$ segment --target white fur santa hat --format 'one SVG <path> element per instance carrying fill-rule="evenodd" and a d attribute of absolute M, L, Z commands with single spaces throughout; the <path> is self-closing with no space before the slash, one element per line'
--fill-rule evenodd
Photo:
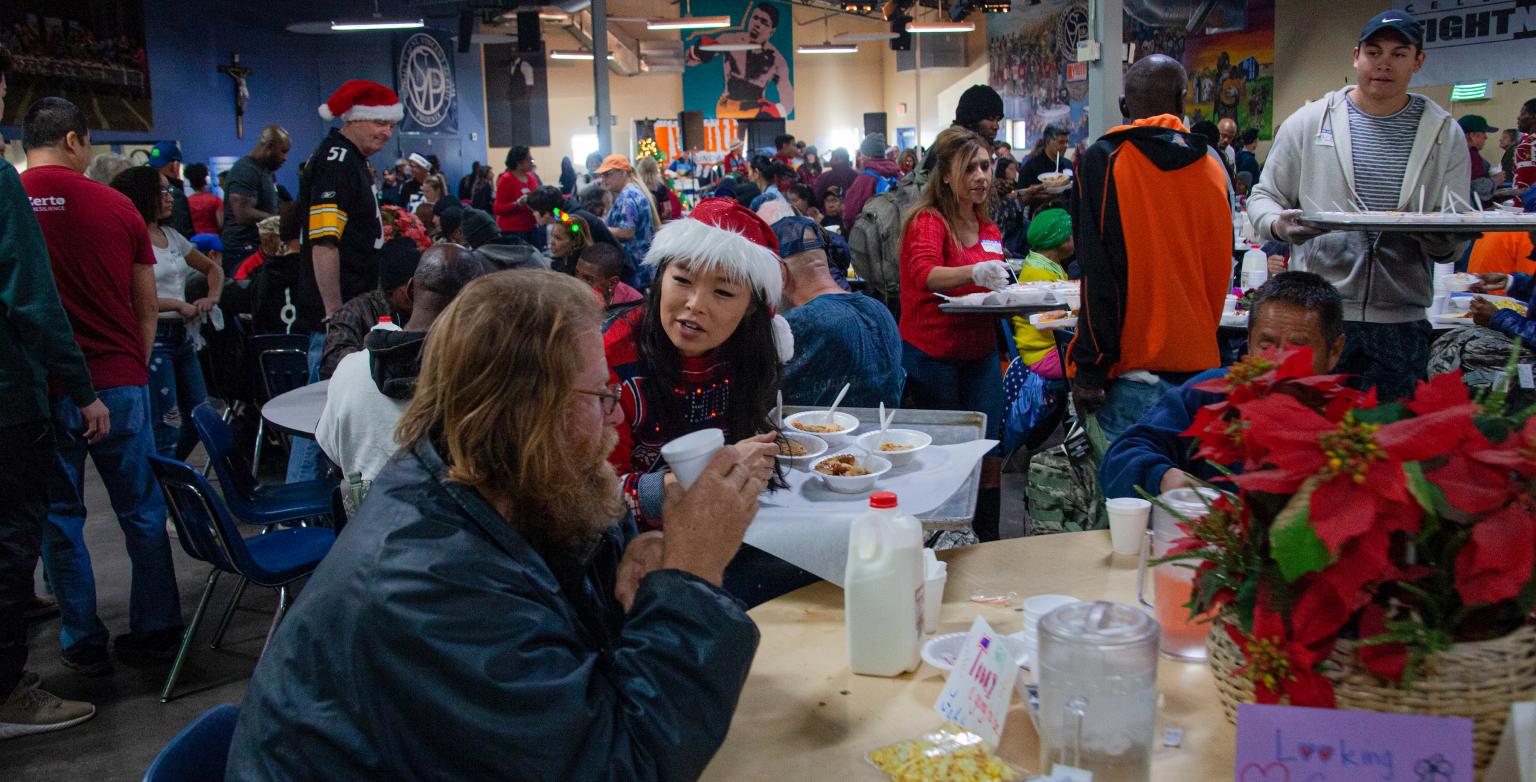
<path fill-rule="evenodd" d="M 726 276 L 749 285 L 760 295 L 770 308 L 777 308 L 782 292 L 783 283 L 778 242 L 774 232 L 762 218 L 732 198 L 718 197 L 701 200 L 685 219 L 669 222 L 657 231 L 644 260 L 646 265 L 658 268 L 663 261 L 670 259 L 686 260 L 690 268 L 701 271 L 722 270 Z M 773 318 L 774 341 L 780 363 L 787 363 L 794 355 L 793 337 L 787 321 L 776 313 Z"/>
<path fill-rule="evenodd" d="M 336 90 L 318 110 L 321 117 L 327 120 L 340 119 L 344 122 L 363 120 L 383 120 L 398 122 L 403 118 L 403 107 L 396 93 L 387 86 L 367 80 L 349 80 Z"/>

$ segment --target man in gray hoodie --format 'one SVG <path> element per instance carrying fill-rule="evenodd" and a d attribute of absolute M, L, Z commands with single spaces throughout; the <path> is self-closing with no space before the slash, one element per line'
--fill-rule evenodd
<path fill-rule="evenodd" d="M 1432 331 L 1424 316 L 1433 296 L 1433 264 L 1458 258 L 1466 237 L 1446 234 L 1348 231 L 1326 232 L 1302 223 L 1301 214 L 1323 211 L 1440 211 L 1454 196 L 1467 201 L 1470 179 L 1465 137 L 1452 115 L 1422 95 L 1408 93 L 1409 80 L 1425 61 L 1422 28 L 1409 13 L 1393 9 L 1378 14 L 1365 25 L 1354 49 L 1356 86 L 1328 94 L 1296 111 L 1281 126 L 1259 182 L 1248 201 L 1248 216 L 1260 236 L 1293 244 L 1292 268 L 1319 273 L 1344 296 L 1346 345 L 1337 370 L 1357 376 L 1386 400 L 1407 396 L 1425 374 Z"/>

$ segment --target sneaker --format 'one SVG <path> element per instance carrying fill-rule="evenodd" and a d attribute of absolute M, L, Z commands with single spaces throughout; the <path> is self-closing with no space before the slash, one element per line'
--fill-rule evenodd
<path fill-rule="evenodd" d="M 131 632 L 116 637 L 114 641 L 114 651 L 118 660 L 126 664 L 137 665 L 151 665 L 169 663 L 173 661 L 183 639 L 184 628 L 179 626 L 144 633 Z"/>
<path fill-rule="evenodd" d="M 23 603 L 23 618 L 25 623 L 30 624 L 51 618 L 59 614 L 59 609 L 57 601 L 51 598 L 35 595 Z"/>
<path fill-rule="evenodd" d="M 96 713 L 95 707 L 89 703 L 62 699 L 35 686 L 27 687 L 24 681 L 17 686 L 0 706 L 0 739 L 64 729 L 88 720 Z"/>
<path fill-rule="evenodd" d="M 113 674 L 113 665 L 105 645 L 89 644 L 79 644 L 62 651 L 61 658 L 65 666 L 88 677 L 102 677 Z"/>

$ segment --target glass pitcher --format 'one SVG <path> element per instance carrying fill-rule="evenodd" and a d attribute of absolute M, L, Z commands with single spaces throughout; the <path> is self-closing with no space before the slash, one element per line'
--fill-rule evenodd
<path fill-rule="evenodd" d="M 1203 661 L 1207 658 L 1206 638 L 1213 626 L 1209 616 L 1191 617 L 1187 605 L 1193 597 L 1194 570 L 1184 564 L 1164 563 L 1151 568 L 1154 585 L 1152 602 L 1145 597 L 1148 560 L 1163 557 L 1183 534 L 1178 528 L 1178 523 L 1205 515 L 1209 503 L 1218 499 L 1221 493 L 1209 488 L 1180 488 L 1165 492 L 1153 506 L 1152 523 L 1140 556 L 1137 593 L 1138 602 L 1148 610 L 1153 611 L 1161 628 L 1160 649 L 1166 655 L 1177 660 L 1193 662 Z M 1164 507 L 1174 510 L 1177 515 L 1169 513 Z"/>
<path fill-rule="evenodd" d="M 1039 661 L 1036 671 L 1039 693 L 1040 772 L 1050 774 L 1059 765 L 1092 771 L 1094 782 L 1143 782 L 1149 779 L 1154 732 L 1158 643 L 1158 622 L 1133 607 L 1102 601 L 1073 603 L 1051 611 L 1039 623 Z"/>

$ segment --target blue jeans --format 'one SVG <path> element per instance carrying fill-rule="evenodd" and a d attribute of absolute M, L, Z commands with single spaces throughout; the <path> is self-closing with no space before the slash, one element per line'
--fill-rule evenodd
<path fill-rule="evenodd" d="M 321 473 L 320 466 L 323 455 L 315 439 L 294 436 L 290 438 L 290 457 L 284 482 L 291 483 L 318 479 Z M 310 335 L 308 350 L 308 357 L 309 372 L 308 383 L 313 384 L 320 380 L 320 367 L 326 334 L 323 330 Z"/>
<path fill-rule="evenodd" d="M 102 441 L 89 446 L 83 438 L 84 422 L 80 411 L 69 399 L 60 399 L 54 404 L 53 423 L 57 453 L 48 488 L 50 505 L 42 543 L 43 564 L 58 600 L 62 616 L 61 645 L 65 650 L 81 644 L 106 645 L 109 633 L 97 615 L 97 597 L 93 571 L 83 535 L 86 516 L 83 493 L 85 459 L 88 453 L 101 476 L 124 536 L 131 562 L 132 584 L 129 599 L 129 627 L 136 634 L 182 626 L 179 597 L 166 524 L 166 505 L 146 459 L 155 451 L 147 386 L 127 386 L 100 390 L 97 395 L 110 411 L 111 431 Z"/>
<path fill-rule="evenodd" d="M 1109 381 L 1105 388 L 1105 403 L 1096 416 L 1107 442 L 1111 444 L 1157 404 L 1173 385 L 1161 379 L 1155 384 L 1120 378 L 1116 378 Z"/>
<path fill-rule="evenodd" d="M 902 365 L 907 375 L 905 389 L 915 407 L 922 409 L 976 411 L 986 414 L 986 438 L 999 440 L 1005 406 L 1003 380 L 998 355 L 994 352 L 981 359 L 951 361 L 931 357 L 912 345 L 903 341 Z"/>
<path fill-rule="evenodd" d="M 160 456 L 182 460 L 192 451 L 197 442 L 197 434 L 189 422 L 192 410 L 207 399 L 207 391 L 200 364 L 189 332 L 184 324 L 178 321 L 162 320 L 157 328 L 155 344 L 149 366 L 155 449 Z"/>

